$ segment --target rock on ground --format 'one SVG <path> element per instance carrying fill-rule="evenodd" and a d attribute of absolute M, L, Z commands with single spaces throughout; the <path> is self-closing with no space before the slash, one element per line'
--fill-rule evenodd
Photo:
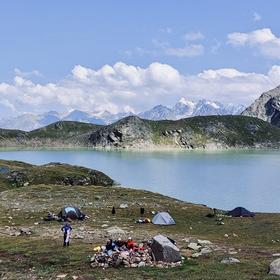
<path fill-rule="evenodd" d="M 280 258 L 279 258 L 275 260 L 270 264 L 269 269 L 269 274 L 278 275 L 280 275 Z"/>
<path fill-rule="evenodd" d="M 180 250 L 166 237 L 162 235 L 158 235 L 154 237 L 153 237 L 151 245 L 152 252 L 156 260 L 157 261 L 172 262 L 176 262 L 181 261 L 181 257 Z"/>
<path fill-rule="evenodd" d="M 224 264 L 229 264 L 240 263 L 240 261 L 238 259 L 230 257 L 226 258 L 225 258 L 220 262 Z"/>

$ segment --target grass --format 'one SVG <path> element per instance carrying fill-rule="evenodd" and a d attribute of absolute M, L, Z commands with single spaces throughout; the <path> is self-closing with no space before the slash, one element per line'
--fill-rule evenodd
<path fill-rule="evenodd" d="M 225 225 L 219 227 L 214 219 L 205 217 L 211 210 L 205 206 L 187 203 L 151 192 L 115 187 L 108 188 L 93 186 L 35 185 L 7 190 L 1 193 L 0 210 L 3 214 L 0 218 L 0 231 L 5 230 L 5 226 L 15 227 L 28 226 L 32 228 L 34 234 L 28 237 L 20 236 L 16 237 L 0 234 L 0 275 L 9 279 L 45 279 L 55 279 L 58 274 L 67 273 L 70 280 L 73 275 L 83 276 L 87 279 L 125 279 L 128 275 L 132 279 L 238 279 L 255 279 L 278 279 L 267 274 L 268 265 L 273 259 L 271 254 L 277 252 L 280 244 L 271 240 L 278 240 L 280 231 L 279 214 L 257 214 L 255 218 L 225 218 Z M 93 254 L 92 248 L 96 245 L 104 243 L 107 237 L 106 228 L 103 224 L 119 226 L 123 229 L 137 241 L 146 240 L 159 233 L 169 236 L 178 242 L 178 246 L 182 249 L 186 248 L 185 237 L 193 237 L 207 239 L 224 248 L 235 248 L 239 252 L 234 256 L 241 260 L 241 264 L 233 265 L 223 265 L 219 261 L 228 254 L 218 251 L 208 256 L 195 259 L 187 260 L 182 267 L 169 269 L 150 268 L 132 269 L 92 269 L 88 263 L 89 255 Z M 57 222 L 43 222 L 42 219 L 48 211 L 58 212 L 64 204 L 73 204 L 79 206 L 90 218 L 82 222 L 73 222 L 73 234 L 83 234 L 85 239 L 73 239 L 70 247 L 64 249 L 61 245 L 62 237 L 60 231 L 61 225 Z M 135 224 L 133 220 L 139 218 L 139 207 L 144 205 L 147 216 L 151 217 L 151 210 L 168 210 L 176 220 L 176 226 L 164 227 L 156 226 L 151 224 L 143 225 Z M 128 203 L 128 209 L 121 209 L 117 207 L 122 203 Z M 116 207 L 117 215 L 111 215 L 112 206 Z M 227 239 L 224 234 L 230 235 Z"/>
<path fill-rule="evenodd" d="M 62 147 L 88 147 L 92 146 L 92 141 L 90 137 L 92 133 L 101 129 L 105 133 L 101 138 L 113 131 L 117 128 L 124 131 L 123 139 L 127 142 L 120 144 L 124 146 L 132 147 L 138 143 L 141 137 L 144 142 L 150 143 L 151 141 L 154 145 L 171 146 L 178 147 L 173 136 L 167 137 L 163 135 L 164 132 L 179 129 L 184 130 L 177 138 L 179 143 L 182 136 L 187 143 L 187 146 L 193 148 L 204 148 L 209 144 L 220 144 L 226 147 L 248 147 L 263 146 L 267 148 L 272 147 L 279 147 L 280 143 L 280 129 L 266 122 L 256 118 L 245 116 L 229 116 L 200 116 L 173 121 L 169 120 L 156 121 L 144 120 L 130 123 L 133 133 L 127 132 L 127 125 L 135 116 L 128 117 L 108 126 L 97 125 L 86 123 L 67 121 L 61 121 L 33 131 L 27 132 L 16 130 L 0 129 L 0 145 L 6 147 Z M 103 140 L 98 138 L 96 146 L 98 146 L 99 141 Z"/>

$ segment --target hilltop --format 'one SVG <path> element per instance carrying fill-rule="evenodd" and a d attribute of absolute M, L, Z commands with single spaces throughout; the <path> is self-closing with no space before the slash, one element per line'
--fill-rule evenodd
<path fill-rule="evenodd" d="M 243 116 L 205 116 L 181 119 L 176 121 L 165 120 L 161 121 L 153 121 L 141 119 L 138 117 L 132 116 L 123 119 L 109 126 L 104 126 L 90 134 L 89 139 L 89 145 L 96 147 L 136 148 L 140 149 L 144 148 L 159 149 L 173 148 L 185 150 L 201 149 L 254 148 L 278 148 L 280 143 L 280 130 L 264 121 L 255 118 Z"/>
<path fill-rule="evenodd" d="M 253 148 L 279 148 L 280 144 L 280 129 L 262 120 L 252 117 L 227 115 L 229 116 L 204 116 L 181 119 L 174 121 L 170 120 L 154 121 L 142 119 L 136 116 L 130 116 L 122 119 L 110 125 L 95 125 L 87 123 L 74 122 L 70 121 L 60 121 L 42 128 L 29 132 L 0 129 L 0 147 L 49 147 L 53 148 L 74 147 L 126 149 L 155 149 L 159 150 L 170 149 L 190 150 L 197 149 L 206 149 Z"/>

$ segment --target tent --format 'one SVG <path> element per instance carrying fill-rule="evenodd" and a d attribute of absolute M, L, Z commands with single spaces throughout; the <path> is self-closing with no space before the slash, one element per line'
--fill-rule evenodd
<path fill-rule="evenodd" d="M 255 215 L 255 213 L 251 212 L 246 209 L 242 207 L 236 207 L 236 208 L 228 212 L 228 216 L 229 215 L 233 217 L 254 217 Z"/>
<path fill-rule="evenodd" d="M 160 225 L 174 225 L 176 224 L 174 219 L 172 218 L 168 212 L 161 212 L 157 213 L 153 218 L 152 221 L 153 224 Z"/>
<path fill-rule="evenodd" d="M 74 206 L 67 206 L 63 207 L 58 215 L 58 216 L 64 220 L 70 219 L 73 220 L 77 219 L 82 220 L 86 217 L 85 216 L 80 210 L 80 209 Z"/>

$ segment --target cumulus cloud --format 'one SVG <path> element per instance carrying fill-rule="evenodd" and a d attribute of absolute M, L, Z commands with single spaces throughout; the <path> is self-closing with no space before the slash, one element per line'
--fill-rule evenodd
<path fill-rule="evenodd" d="M 271 30 L 272 29 L 266 28 L 262 29 L 259 29 L 251 32 L 245 33 L 236 32 L 228 34 L 228 42 L 230 45 L 237 46 L 248 46 L 254 48 L 255 48 L 263 55 L 268 57 L 280 59 L 280 38 L 273 34 Z"/>
<path fill-rule="evenodd" d="M 74 109 L 94 112 L 107 110 L 113 113 L 125 111 L 139 112 L 148 109 L 157 104 L 172 105 L 182 96 L 192 99 L 198 99 L 203 98 L 228 102 L 246 104 L 250 103 L 263 92 L 280 84 L 280 66 L 275 65 L 265 74 L 242 72 L 232 68 L 218 69 L 209 69 L 195 75 L 184 75 L 170 65 L 155 62 L 144 68 L 127 64 L 120 62 L 113 65 L 105 65 L 97 70 L 80 65 L 76 65 L 65 79 L 52 83 L 41 84 L 17 75 L 11 83 L 0 82 L 0 117 L 5 117 L 17 115 L 28 112 L 33 113 L 40 113 L 52 110 L 64 112 Z"/>

